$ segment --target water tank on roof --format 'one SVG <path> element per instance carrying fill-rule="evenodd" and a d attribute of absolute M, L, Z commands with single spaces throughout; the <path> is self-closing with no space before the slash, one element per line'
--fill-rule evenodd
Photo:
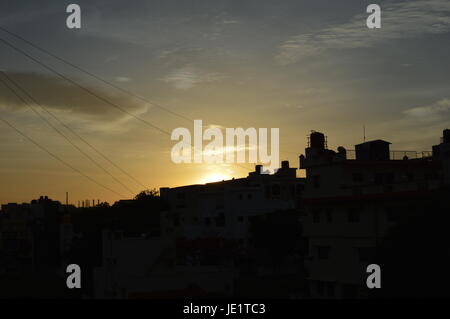
<path fill-rule="evenodd" d="M 450 143 L 450 129 L 445 129 L 443 132 L 443 143 L 447 144 Z"/>
<path fill-rule="evenodd" d="M 315 148 L 324 149 L 325 147 L 325 137 L 323 133 L 313 131 L 310 135 L 310 146 L 311 148 Z"/>

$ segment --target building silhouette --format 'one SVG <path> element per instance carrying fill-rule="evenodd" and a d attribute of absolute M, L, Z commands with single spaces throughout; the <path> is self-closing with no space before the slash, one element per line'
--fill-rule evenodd
<path fill-rule="evenodd" d="M 309 254 L 305 259 L 305 266 L 309 273 L 308 277 L 310 296 L 314 298 L 344 298 L 367 297 L 371 294 L 365 283 L 367 277 L 366 268 L 369 264 L 377 262 L 375 255 L 376 249 L 382 240 L 409 209 L 449 183 L 448 165 L 450 161 L 449 152 L 449 133 L 446 129 L 441 143 L 433 147 L 433 154 L 408 152 L 412 159 L 405 154 L 401 157 L 390 151 L 390 143 L 382 140 L 369 141 L 355 146 L 356 157 L 349 159 L 349 152 L 342 147 L 335 151 L 326 148 L 324 133 L 312 132 L 304 155 L 300 155 L 300 168 L 307 171 L 306 185 L 302 200 L 302 219 L 305 235 L 309 242 Z"/>
<path fill-rule="evenodd" d="M 264 298 L 370 298 L 380 295 L 366 287 L 367 265 L 380 263 L 384 275 L 383 287 L 389 297 L 416 296 L 421 292 L 404 289 L 397 271 L 404 271 L 398 254 L 412 259 L 421 267 L 427 267 L 415 251 L 428 256 L 427 262 L 445 266 L 446 251 L 445 240 L 446 215 L 450 185 L 450 130 L 444 130 L 440 143 L 433 146 L 431 152 L 393 151 L 389 142 L 380 139 L 359 144 L 351 151 L 341 146 L 334 150 L 330 149 L 325 134 L 313 131 L 309 136 L 305 154 L 300 156 L 300 169 L 306 170 L 306 178 L 297 178 L 297 170 L 284 161 L 274 174 L 263 174 L 259 164 L 247 177 L 211 183 L 170 188 L 161 187 L 159 196 L 156 191 L 143 192 L 134 199 L 120 200 L 113 205 L 85 202 L 77 207 L 57 202 L 45 197 L 27 203 L 2 205 L 0 215 L 0 296 L 30 296 L 113 298 L 245 297 Z M 65 286 L 65 267 L 71 263 L 79 264 L 83 272 L 82 292 L 69 292 Z M 438 296 L 445 294 L 439 288 L 438 279 L 422 285 Z M 434 268 L 427 268 L 429 274 Z"/>

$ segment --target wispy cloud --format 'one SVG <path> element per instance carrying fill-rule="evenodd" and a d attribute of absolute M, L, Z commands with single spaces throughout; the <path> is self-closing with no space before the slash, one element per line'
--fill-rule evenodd
<path fill-rule="evenodd" d="M 440 100 L 433 104 L 425 106 L 415 107 L 404 111 L 404 114 L 409 118 L 421 122 L 433 122 L 440 121 L 443 119 L 450 118 L 450 98 L 445 98 Z"/>
<path fill-rule="evenodd" d="M 131 80 L 131 78 L 122 76 L 117 76 L 116 78 L 115 76 L 115 81 L 120 82 L 130 82 Z"/>
<path fill-rule="evenodd" d="M 192 88 L 201 83 L 210 83 L 218 81 L 224 78 L 224 75 L 219 73 L 209 73 L 192 66 L 187 66 L 177 69 L 171 72 L 161 80 L 170 84 L 174 87 L 178 89 L 186 90 Z"/>
<path fill-rule="evenodd" d="M 368 29 L 365 24 L 368 14 L 364 13 L 354 16 L 349 22 L 328 27 L 313 33 L 303 34 L 297 35 L 290 38 L 281 44 L 279 52 L 275 59 L 280 64 L 284 65 L 296 62 L 304 57 L 320 54 L 329 50 L 344 49 L 366 48 L 374 46 L 382 42 L 408 38 L 412 38 L 427 34 L 438 34 L 450 32 L 450 2 L 447 0 L 417 0 L 397 3 L 387 3 L 381 6 L 382 10 L 382 29 Z"/>
<path fill-rule="evenodd" d="M 16 82 L 26 89 L 40 104 L 59 112 L 88 120 L 94 120 L 98 122 L 110 122 L 121 121 L 129 118 L 129 116 L 120 111 L 115 107 L 78 88 L 77 87 L 59 79 L 51 76 L 38 73 L 24 73 L 8 72 L 8 75 Z M 93 93 L 103 98 L 133 114 L 140 114 L 146 112 L 149 106 L 142 103 L 136 99 L 126 96 L 99 89 L 95 87 L 84 84 L 82 85 L 88 88 Z M 23 110 L 26 106 L 5 88 L 0 89 L 0 106 L 13 110 Z"/>

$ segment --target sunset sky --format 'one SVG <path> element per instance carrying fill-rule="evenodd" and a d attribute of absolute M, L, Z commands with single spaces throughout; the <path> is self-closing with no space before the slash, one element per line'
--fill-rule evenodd
<path fill-rule="evenodd" d="M 280 160 L 288 159 L 294 167 L 298 167 L 298 155 L 304 152 L 307 134 L 312 130 L 323 131 L 328 137 L 328 146 L 333 149 L 341 145 L 350 149 L 363 140 L 363 128 L 365 124 L 367 139 L 384 139 L 392 143 L 391 149 L 423 151 L 438 143 L 443 129 L 450 127 L 450 0 L 381 1 L 263 0 L 145 1 L 93 0 L 15 1 L 3 0 L 0 5 L 0 25 L 64 59 L 118 86 L 156 103 L 159 107 L 130 96 L 52 58 L 0 30 L 0 37 L 128 112 L 168 132 L 178 127 L 193 129 L 193 122 L 172 113 L 192 119 L 201 119 L 206 126 L 233 127 L 280 128 Z M 173 164 L 169 154 L 174 143 L 168 135 L 155 129 L 80 89 L 0 42 L 0 69 L 22 86 L 39 102 L 110 159 L 148 188 L 170 187 L 230 178 L 247 176 L 249 170 L 235 165 Z M 67 190 L 72 203 L 85 199 L 98 199 L 112 203 L 120 198 L 130 198 L 143 188 L 86 146 L 46 113 L 41 113 L 127 187 L 130 191 L 93 164 L 53 130 L 0 83 L 0 116 L 78 170 L 114 191 L 103 188 L 65 166 L 0 121 L 0 203 L 27 202 L 43 194 L 63 202 Z M 382 7 L 382 29 L 371 30 L 366 27 L 366 5 L 376 2 Z M 82 27 L 78 30 L 66 28 L 66 5 L 78 3 L 82 10 Z"/>

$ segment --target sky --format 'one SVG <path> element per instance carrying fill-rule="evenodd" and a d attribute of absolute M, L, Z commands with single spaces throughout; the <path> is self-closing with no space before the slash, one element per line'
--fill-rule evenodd
<path fill-rule="evenodd" d="M 206 127 L 280 128 L 280 160 L 290 160 L 292 167 L 298 167 L 298 158 L 306 146 L 306 137 L 312 129 L 328 135 L 328 146 L 333 149 L 341 145 L 349 149 L 362 142 L 364 125 L 367 139 L 383 139 L 389 141 L 393 150 L 429 151 L 450 124 L 450 1 L 441 0 L 377 1 L 381 8 L 382 29 L 368 29 L 366 7 L 375 1 L 272 0 L 136 1 L 103 0 L 5 1 L 0 2 L 0 25 L 37 45 L 134 95 L 129 95 L 53 58 L 0 30 L 0 37 L 74 82 L 67 81 L 0 41 L 0 70 L 24 88 L 39 104 L 22 102 L 0 82 L 0 117 L 32 139 L 35 143 L 0 121 L 0 203 L 27 202 L 43 194 L 63 202 L 68 191 L 71 204 L 88 198 L 111 202 L 132 197 L 144 188 L 171 187 L 246 176 L 254 164 L 174 164 L 169 154 L 175 142 L 170 140 L 170 132 L 179 126 L 193 130 L 193 119 L 201 119 Z M 66 8 L 71 2 L 81 6 L 81 29 L 68 29 Z M 111 164 L 76 137 L 81 136 L 117 166 Z M 66 135 L 76 148 L 54 130 L 48 122 Z M 44 111 L 39 105 L 50 111 L 60 122 Z M 30 107 L 46 118 L 46 123 Z M 63 160 L 65 165 L 44 150 Z M 61 122 L 73 130 L 68 132 Z"/>

